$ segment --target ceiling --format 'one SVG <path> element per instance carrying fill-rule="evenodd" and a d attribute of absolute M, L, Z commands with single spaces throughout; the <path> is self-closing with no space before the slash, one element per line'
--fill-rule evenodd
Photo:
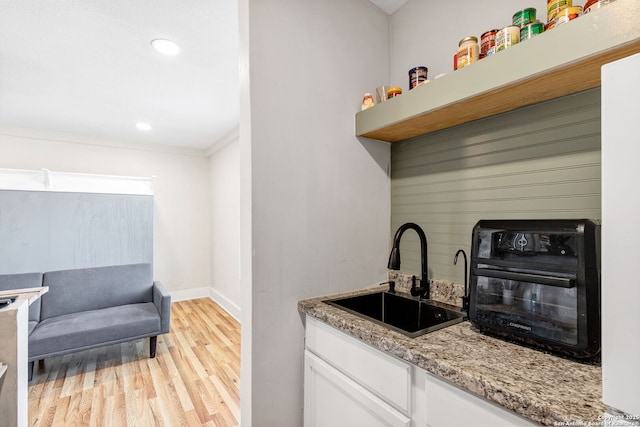
<path fill-rule="evenodd" d="M 0 0 L 0 127 L 23 128 L 64 133 L 120 142 L 161 144 L 182 147 L 206 149 L 237 127 L 239 119 L 237 0 Z M 181 45 L 181 53 L 176 56 L 163 56 L 151 48 L 150 41 L 157 38 L 169 39 Z M 148 122 L 153 128 L 145 133 L 136 128 L 136 122 Z"/>
<path fill-rule="evenodd" d="M 374 4 L 386 12 L 390 15 L 392 14 L 406 3 L 409 0 L 369 0 Z"/>
<path fill-rule="evenodd" d="M 185 148 L 208 149 L 235 129 L 239 124 L 237 0 L 0 0 L 0 128 L 22 128 L 132 144 L 158 144 Z M 168 39 L 180 44 L 181 52 L 178 56 L 163 56 L 151 48 L 150 41 L 158 38 Z M 390 15 L 407 0 L 370 0 Z M 149 132 L 136 129 L 137 122 L 147 122 L 152 128 Z"/>

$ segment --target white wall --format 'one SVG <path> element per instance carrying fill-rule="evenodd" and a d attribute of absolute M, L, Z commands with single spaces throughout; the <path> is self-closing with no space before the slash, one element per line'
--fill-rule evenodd
<path fill-rule="evenodd" d="M 429 79 L 433 79 L 437 74 L 453 72 L 453 56 L 457 51 L 459 41 L 468 36 L 476 36 L 480 40 L 481 34 L 492 29 L 499 29 L 512 24 L 513 13 L 531 7 L 536 8 L 538 21 L 546 22 L 546 2 L 542 0 L 492 0 L 480 2 L 468 0 L 460 0 L 453 2 L 448 2 L 417 0 L 410 0 L 391 16 L 391 37 L 390 84 L 402 86 L 403 90 L 408 90 L 408 71 L 415 66 L 427 66 Z M 583 4 L 575 0 L 574 4 Z"/>
<path fill-rule="evenodd" d="M 154 185 L 154 277 L 162 282 L 171 293 L 174 300 L 196 296 L 208 296 L 211 282 L 209 264 L 211 259 L 210 248 L 210 210 L 209 167 L 206 155 L 200 151 L 157 147 L 131 146 L 119 142 L 82 139 L 73 136 L 16 129 L 0 129 L 0 167 L 16 169 L 49 169 L 54 171 L 134 176 L 155 176 Z"/>
<path fill-rule="evenodd" d="M 389 144 L 354 137 L 354 113 L 359 110 L 362 95 L 388 80 L 388 16 L 365 0 L 242 0 L 240 4 L 241 18 L 241 162 L 251 165 L 251 236 L 242 242 L 251 244 L 251 289 L 243 294 L 242 309 L 243 339 L 242 348 L 242 424 L 256 426 L 302 426 L 304 326 L 296 307 L 299 299 L 367 286 L 385 279 L 388 253 L 390 211 L 389 164 Z M 249 65 L 249 80 L 244 74 Z"/>
<path fill-rule="evenodd" d="M 240 245 L 240 149 L 238 128 L 213 147 L 209 152 L 212 227 L 211 242 L 211 272 L 212 294 L 213 299 L 235 318 L 240 320 L 241 298 Z"/>

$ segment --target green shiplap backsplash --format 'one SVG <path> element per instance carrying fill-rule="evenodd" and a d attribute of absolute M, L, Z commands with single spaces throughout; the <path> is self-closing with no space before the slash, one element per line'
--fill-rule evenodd
<path fill-rule="evenodd" d="M 391 238 L 399 226 L 406 222 L 415 222 L 424 229 L 428 240 L 429 277 L 463 283 L 464 273 L 462 257 L 453 265 L 454 254 L 463 248 L 470 257 L 471 231 L 476 222 L 483 219 L 601 218 L 600 88 L 393 144 L 391 148 Z M 401 247 L 401 271 L 420 275 L 419 242 L 415 233 L 409 229 L 403 236 Z"/>

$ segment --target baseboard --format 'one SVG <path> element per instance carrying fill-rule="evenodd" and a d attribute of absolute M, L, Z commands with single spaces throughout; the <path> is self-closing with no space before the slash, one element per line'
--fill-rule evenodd
<path fill-rule="evenodd" d="M 170 291 L 172 301 L 179 301 L 195 299 L 202 298 L 210 298 L 210 288 L 206 287 L 201 287 L 203 288 L 198 288 L 179 291 Z"/>
<path fill-rule="evenodd" d="M 241 308 L 231 301 L 229 299 L 213 288 L 204 287 L 202 288 L 198 288 L 179 291 L 170 291 L 172 302 L 202 298 L 210 298 L 219 305 L 230 315 L 237 321 L 241 322 Z"/>
<path fill-rule="evenodd" d="M 219 305 L 230 315 L 237 321 L 241 324 L 241 309 L 236 304 L 231 301 L 225 296 L 213 288 L 209 288 L 210 293 L 209 297 Z"/>

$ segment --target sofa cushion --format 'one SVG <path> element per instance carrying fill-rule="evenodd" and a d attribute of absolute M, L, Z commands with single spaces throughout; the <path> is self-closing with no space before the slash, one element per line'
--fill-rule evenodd
<path fill-rule="evenodd" d="M 150 264 L 132 264 L 114 266 L 67 270 L 48 272 L 44 273 L 43 286 L 49 286 L 49 292 L 42 296 L 41 320 L 63 315 L 129 304 L 151 302 L 153 297 L 153 287 L 152 268 Z"/>
<path fill-rule="evenodd" d="M 46 357 L 64 353 L 70 350 L 77 351 L 111 344 L 122 341 L 156 335 L 160 333 L 160 318 L 154 303 L 142 303 L 107 308 L 64 315 L 44 320 L 39 323 L 29 337 L 29 357 Z"/>
<path fill-rule="evenodd" d="M 43 275 L 42 273 L 23 273 L 21 274 L 10 274 L 0 275 L 0 291 L 16 289 L 42 287 Z M 29 309 L 29 321 L 34 321 L 36 322 L 40 320 L 40 299 L 36 299 L 31 305 Z"/>

